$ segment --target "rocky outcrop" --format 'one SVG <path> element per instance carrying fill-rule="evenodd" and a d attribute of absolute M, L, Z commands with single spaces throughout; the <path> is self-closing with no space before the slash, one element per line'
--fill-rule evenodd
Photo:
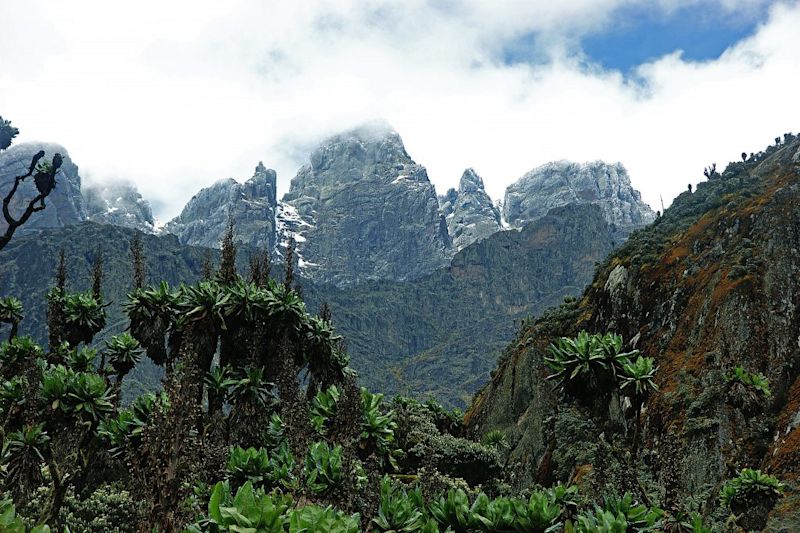
<path fill-rule="evenodd" d="M 252 178 L 242 184 L 233 179 L 221 180 L 197 193 L 187 204 L 178 217 L 166 224 L 165 230 L 176 235 L 182 243 L 191 245 L 218 248 L 227 229 L 229 216 L 232 216 L 235 226 L 235 240 L 258 248 L 272 250 L 275 244 L 276 226 L 275 220 L 277 204 L 276 195 L 276 172 L 259 163 Z"/>
<path fill-rule="evenodd" d="M 499 210 L 485 191 L 483 180 L 471 168 L 464 171 L 460 181 L 458 190 L 450 189 L 445 196 L 440 199 L 442 212 L 447 222 L 448 230 L 455 251 L 459 250 L 476 241 L 481 240 L 500 230 L 502 226 L 501 218 Z"/>
<path fill-rule="evenodd" d="M 18 235 L 48 228 L 58 228 L 87 219 L 81 192 L 81 180 L 78 169 L 63 146 L 47 143 L 22 143 L 0 153 L 0 195 L 5 196 L 11 188 L 15 177 L 26 173 L 34 155 L 42 149 L 45 153 L 45 160 L 49 162 L 56 153 L 60 153 L 65 159 L 56 177 L 56 187 L 45 200 L 46 209 L 33 214 L 27 222 L 18 231 Z M 28 202 L 38 194 L 32 178 L 28 178 L 19 188 L 10 205 L 12 214 L 17 215 L 23 212 Z M 0 219 L 0 229 L 5 229 L 5 222 Z"/>
<path fill-rule="evenodd" d="M 372 279 L 406 280 L 420 277 L 446 264 L 450 242 L 445 221 L 439 212 L 437 196 L 424 167 L 415 163 L 407 153 L 399 135 L 384 123 L 374 123 L 328 138 L 311 154 L 309 163 L 300 169 L 283 201 L 297 211 L 306 229 L 302 239 L 297 239 L 299 252 L 308 265 L 315 265 L 307 271 L 315 281 L 345 285 Z"/>
<path fill-rule="evenodd" d="M 624 475 L 632 471 L 624 451 L 631 448 L 633 420 L 619 408 L 626 405 L 625 392 L 587 410 L 569 395 L 558 395 L 546 377 L 553 372 L 544 364 L 548 345 L 559 336 L 573 336 L 579 331 L 618 332 L 631 347 L 655 359 L 657 389 L 646 402 L 642 424 L 642 458 L 636 475 L 658 489 L 660 502 L 670 511 L 695 497 L 708 502 L 707 516 L 713 513 L 722 483 L 744 468 L 760 468 L 791 484 L 800 480 L 800 315 L 800 165 L 792 158 L 800 147 L 800 137 L 791 137 L 744 162 L 731 163 L 723 174 L 714 174 L 693 192 L 683 192 L 657 221 L 635 235 L 602 264 L 582 299 L 551 310 L 523 329 L 505 354 L 488 385 L 477 395 L 465 420 L 477 434 L 496 428 L 504 429 L 513 445 L 510 462 L 517 465 L 515 482 L 577 479 L 597 492 L 625 485 Z M 800 492 L 789 490 L 769 516 L 768 531 L 791 531 L 800 529 Z M 765 395 L 727 380 L 735 367 L 766 376 L 772 395 Z"/>
<path fill-rule="evenodd" d="M 150 204 L 144 200 L 133 183 L 125 181 L 114 181 L 101 183 L 92 183 L 84 185 L 82 192 L 86 212 L 88 220 L 103 224 L 134 228 L 144 232 L 153 232 L 155 228 L 155 223 Z"/>
<path fill-rule="evenodd" d="M 653 221 L 656 217 L 651 208 L 641 200 L 641 194 L 632 187 L 629 176 L 622 163 L 608 164 L 601 161 L 579 164 L 566 161 L 549 163 L 532 170 L 506 189 L 503 210 L 504 219 L 511 225 L 518 227 L 543 216 L 554 207 L 574 203 L 593 203 L 600 206 L 607 222 L 615 227 L 617 238 L 621 240 L 633 230 Z"/>

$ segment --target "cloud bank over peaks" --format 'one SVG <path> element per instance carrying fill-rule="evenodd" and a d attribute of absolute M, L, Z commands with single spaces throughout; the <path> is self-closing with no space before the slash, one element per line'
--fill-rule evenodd
<path fill-rule="evenodd" d="M 0 37 L 0 111 L 23 131 L 20 140 L 40 139 L 63 143 L 80 166 L 95 177 L 125 177 L 135 182 L 160 219 L 171 219 L 198 189 L 230 175 L 244 182 L 258 160 L 277 169 L 281 192 L 321 138 L 375 118 L 385 118 L 401 134 L 409 154 L 425 167 L 440 193 L 456 185 L 465 167 L 475 167 L 492 198 L 501 198 L 506 186 L 537 165 L 558 160 L 623 162 L 644 199 L 655 208 L 701 178 L 704 165 L 737 159 L 741 151 L 757 151 L 781 133 L 800 129 L 800 106 L 791 105 L 800 71 L 800 4 L 793 2 L 714 0 L 568 0 L 564 1 L 330 0 L 268 4 L 251 0 L 158 3 L 146 0 L 125 6 L 96 1 L 11 3 L 0 0 L 0 19 L 8 22 Z M 605 68 L 582 48 L 583 38 L 637 22 L 623 19 L 631 5 L 656 17 L 679 17 L 699 11 L 709 14 L 708 31 L 732 18 L 752 20 L 752 34 L 729 45 L 721 56 L 703 61 L 689 60 L 677 49 L 626 72 Z"/>

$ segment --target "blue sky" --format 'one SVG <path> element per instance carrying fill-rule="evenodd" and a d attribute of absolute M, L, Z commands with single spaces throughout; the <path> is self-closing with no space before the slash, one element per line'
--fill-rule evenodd
<path fill-rule="evenodd" d="M 704 61 L 717 59 L 727 48 L 754 33 L 758 25 L 766 20 L 768 13 L 766 4 L 747 13 L 724 14 L 704 4 L 697 4 L 681 8 L 669 13 L 659 13 L 642 6 L 623 8 L 613 16 L 614 21 L 611 27 L 597 33 L 585 36 L 580 44 L 588 59 L 606 68 L 617 69 L 626 73 L 643 63 L 649 62 L 678 50 L 682 50 L 684 59 L 690 61 Z"/>
<path fill-rule="evenodd" d="M 0 113 L 22 130 L 18 142 L 41 140 L 63 143 L 87 180 L 132 180 L 164 220 L 175 216 L 197 190 L 223 178 L 248 179 L 259 160 L 277 171 L 279 194 L 284 192 L 313 145 L 328 135 L 376 118 L 387 120 L 401 134 L 410 155 L 423 166 L 439 192 L 456 185 L 465 168 L 476 168 L 493 199 L 502 199 L 506 187 L 532 168 L 556 160 L 623 162 L 646 202 L 658 207 L 703 178 L 702 169 L 715 161 L 721 169 L 741 153 L 761 150 L 780 134 L 800 131 L 800 106 L 794 105 L 800 69 L 800 0 L 304 0 L 300 2 L 265 2 L 261 0 L 138 0 L 134 2 L 30 0 L 0 0 Z"/>
<path fill-rule="evenodd" d="M 634 4 L 621 7 L 610 13 L 606 22 L 598 29 L 564 37 L 569 43 L 569 48 L 582 53 L 587 62 L 628 75 L 638 67 L 680 50 L 685 61 L 706 61 L 718 59 L 725 50 L 745 38 L 754 34 L 760 24 L 768 19 L 770 2 L 756 3 L 744 10 L 728 12 L 721 10 L 718 5 L 700 2 L 666 10 L 658 9 L 646 4 Z M 541 64 L 550 60 L 548 46 L 543 40 L 550 36 L 532 33 L 511 41 L 503 48 L 503 60 L 508 64 Z"/>

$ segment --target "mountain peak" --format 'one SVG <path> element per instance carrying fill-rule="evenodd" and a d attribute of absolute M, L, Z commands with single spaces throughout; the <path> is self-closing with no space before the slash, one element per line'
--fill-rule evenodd
<path fill-rule="evenodd" d="M 442 199 L 442 211 L 446 218 L 449 232 L 455 250 L 459 250 L 476 241 L 481 240 L 501 229 L 501 219 L 499 211 L 485 191 L 483 180 L 472 168 L 468 168 L 463 173 L 460 180 L 458 192 L 451 188 Z"/>
<path fill-rule="evenodd" d="M 509 224 L 520 227 L 543 216 L 552 208 L 572 203 L 592 203 L 600 206 L 607 221 L 618 229 L 622 238 L 633 230 L 654 220 L 655 215 L 650 207 L 642 201 L 640 193 L 634 189 L 624 166 L 620 163 L 609 164 L 602 161 L 579 163 L 562 160 L 545 164 L 533 169 L 507 188 L 504 203 L 504 216 Z"/>
<path fill-rule="evenodd" d="M 295 209 L 302 221 L 307 241 L 298 240 L 298 251 L 306 261 L 321 266 L 315 271 L 320 277 L 316 280 L 343 285 L 368 279 L 411 279 L 430 272 L 446 262 L 450 241 L 445 224 L 439 215 L 436 193 L 424 167 L 416 163 L 407 153 L 400 137 L 387 123 L 378 120 L 327 138 L 312 153 L 308 164 L 304 165 L 291 181 L 290 190 L 283 198 L 283 202 Z"/>
<path fill-rule="evenodd" d="M 459 193 L 475 192 L 480 191 L 485 191 L 483 179 L 477 174 L 473 168 L 468 168 L 463 173 L 459 183 Z"/>
<path fill-rule="evenodd" d="M 164 226 L 167 231 L 176 235 L 182 243 L 198 246 L 218 247 L 228 226 L 228 218 L 232 215 L 236 228 L 236 241 L 271 250 L 275 242 L 275 218 L 277 202 L 276 193 L 276 172 L 265 167 L 263 163 L 259 162 L 252 177 L 243 184 L 232 178 L 219 180 L 195 194 L 177 217 Z"/>
<path fill-rule="evenodd" d="M 316 173 L 325 174 L 327 178 L 335 178 L 339 181 L 349 182 L 360 179 L 364 174 L 375 174 L 379 172 L 388 175 L 392 174 L 391 170 L 404 170 L 398 166 L 418 166 L 423 172 L 414 172 L 413 180 L 428 181 L 424 168 L 416 164 L 406 151 L 401 136 L 385 121 L 372 121 L 357 127 L 325 138 L 311 154 L 309 158 L 309 166 Z M 345 160 L 350 167 L 345 169 L 338 163 Z M 378 169 L 381 165 L 395 168 Z M 335 173 L 325 172 L 336 167 Z"/>
<path fill-rule="evenodd" d="M 155 232 L 155 222 L 149 202 L 144 200 L 133 182 L 125 180 L 105 180 L 105 181 L 85 184 L 82 191 L 88 219 L 100 223 L 135 228 L 145 232 Z"/>

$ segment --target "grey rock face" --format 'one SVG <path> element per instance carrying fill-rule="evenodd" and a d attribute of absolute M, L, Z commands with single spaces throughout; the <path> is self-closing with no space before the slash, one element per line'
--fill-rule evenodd
<path fill-rule="evenodd" d="M 300 169 L 283 201 L 294 209 L 302 220 L 304 231 L 297 241 L 299 253 L 309 268 L 306 273 L 316 281 L 344 285 L 371 279 L 414 279 L 446 264 L 451 243 L 444 218 L 440 215 L 437 196 L 424 167 L 415 163 L 407 153 L 399 135 L 385 124 L 372 124 L 329 138 L 311 154 L 309 163 Z"/>
<path fill-rule="evenodd" d="M 485 191 L 483 180 L 471 168 L 464 171 L 460 181 L 458 191 L 451 189 L 443 198 L 442 213 L 446 218 L 449 234 L 452 240 L 454 252 L 478 240 L 481 240 L 498 231 L 502 228 L 500 212 Z"/>
<path fill-rule="evenodd" d="M 83 187 L 83 197 L 87 216 L 89 220 L 103 224 L 133 228 L 146 232 L 154 232 L 154 220 L 150 204 L 144 200 L 133 183 L 122 181 L 105 183 L 92 183 Z"/>
<path fill-rule="evenodd" d="M 63 146 L 47 143 L 22 143 L 0 153 L 0 193 L 3 197 L 9 192 L 16 176 L 26 174 L 32 158 L 40 149 L 45 151 L 44 161 L 51 161 L 54 154 L 59 153 L 65 158 L 57 175 L 55 188 L 45 200 L 46 209 L 32 214 L 29 220 L 17 230 L 18 234 L 27 233 L 47 228 L 57 228 L 84 220 L 86 215 L 81 194 L 81 179 L 76 166 Z M 38 193 L 31 177 L 21 184 L 10 205 L 12 215 L 18 217 L 25 209 L 27 205 Z M 0 219 L 0 230 L 5 230 L 6 225 L 4 220 Z"/>
<path fill-rule="evenodd" d="M 176 235 L 183 244 L 218 248 L 227 228 L 229 213 L 233 216 L 235 227 L 235 240 L 255 247 L 271 249 L 275 245 L 276 183 L 276 172 L 259 163 L 252 178 L 242 184 L 233 179 L 221 180 L 197 193 L 186 205 L 180 215 L 166 225 L 165 230 Z"/>
<path fill-rule="evenodd" d="M 656 218 L 651 208 L 641 200 L 641 194 L 632 187 L 627 172 L 622 164 L 608 164 L 601 161 L 579 164 L 566 161 L 560 161 L 546 164 L 529 172 L 506 190 L 503 213 L 507 222 L 513 226 L 520 227 L 543 216 L 552 208 L 573 203 L 590 203 L 599 205 L 607 222 L 615 227 L 618 238 L 626 236 L 635 229 L 651 222 Z"/>

